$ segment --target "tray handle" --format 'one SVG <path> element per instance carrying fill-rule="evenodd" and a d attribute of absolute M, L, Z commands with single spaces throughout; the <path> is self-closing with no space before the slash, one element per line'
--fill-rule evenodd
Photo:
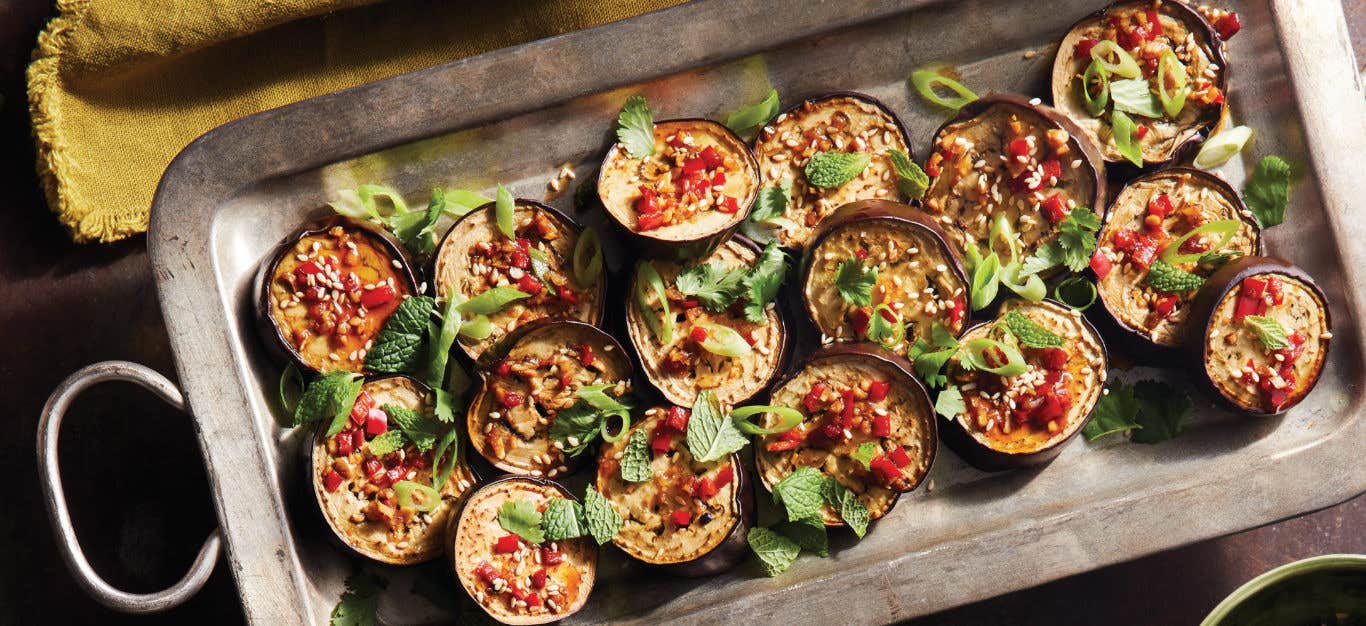
<path fill-rule="evenodd" d="M 90 386 L 106 381 L 125 381 L 137 384 L 182 412 L 187 411 L 183 395 L 174 383 L 150 368 L 126 361 L 104 361 L 87 366 L 70 375 L 52 392 L 43 409 L 37 432 L 37 450 L 44 501 L 61 556 L 83 590 L 102 605 L 120 612 L 143 614 L 160 612 L 182 604 L 196 594 L 206 583 L 215 566 L 221 551 L 220 531 L 216 527 L 203 544 L 189 570 L 177 583 L 163 590 L 146 594 L 129 593 L 110 585 L 97 574 L 85 557 L 71 521 L 61 481 L 58 462 L 58 439 L 61 423 L 72 400 Z"/>

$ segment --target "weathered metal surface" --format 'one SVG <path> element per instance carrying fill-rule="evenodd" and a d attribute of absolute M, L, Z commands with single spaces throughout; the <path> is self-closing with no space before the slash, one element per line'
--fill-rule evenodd
<path fill-rule="evenodd" d="M 1103 3 L 1074 0 L 1059 3 L 931 2 L 705 0 L 635 19 L 459 61 L 252 116 L 212 131 L 186 149 L 169 168 L 154 203 L 149 243 L 167 325 L 207 463 L 232 569 L 248 616 L 256 623 L 324 622 L 351 564 L 302 513 L 295 459 L 301 439 L 278 426 L 269 400 L 278 370 L 251 334 L 250 277 L 272 244 L 317 211 L 334 189 L 384 181 L 419 199 L 432 184 L 481 189 L 502 180 L 521 196 L 538 197 L 561 164 L 571 163 L 582 181 L 607 144 L 614 112 L 627 93 L 644 93 L 662 118 L 694 114 L 718 118 L 775 86 L 786 103 L 833 89 L 856 89 L 881 98 L 906 121 L 918 154 L 944 115 L 920 105 L 904 80 L 912 69 L 927 62 L 954 62 L 978 91 L 1014 91 L 1045 98 L 1052 43 L 1074 19 Z M 643 576 L 608 550 L 595 598 L 574 620 L 811 621 L 824 617 L 879 623 L 933 611 L 1330 505 L 1366 490 L 1357 459 L 1366 428 L 1361 419 L 1363 266 L 1366 244 L 1347 235 L 1363 208 L 1347 204 L 1366 142 L 1366 99 L 1354 68 L 1340 5 L 1330 0 L 1236 2 L 1246 28 L 1232 43 L 1234 119 L 1258 129 L 1254 147 L 1222 170 L 1235 185 L 1260 155 L 1274 152 L 1313 166 L 1292 197 L 1294 219 L 1266 235 L 1269 252 L 1292 259 L 1318 277 L 1332 301 L 1337 337 L 1323 381 L 1307 401 L 1282 419 L 1248 420 L 1201 403 L 1189 433 L 1161 446 L 1073 444 L 1046 469 L 987 476 L 942 453 L 926 488 L 910 496 L 856 546 L 840 539 L 832 559 L 804 559 L 779 579 L 759 578 L 751 568 L 700 581 Z M 440 615 L 395 579 L 381 613 L 402 622 Z M 671 33 L 667 51 L 660 46 L 658 33 Z"/>

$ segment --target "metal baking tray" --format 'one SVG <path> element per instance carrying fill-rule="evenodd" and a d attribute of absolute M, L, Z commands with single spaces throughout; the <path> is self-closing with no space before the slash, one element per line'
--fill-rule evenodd
<path fill-rule="evenodd" d="M 271 409 L 279 365 L 268 361 L 250 328 L 250 278 L 269 248 L 322 207 L 336 189 L 383 181 L 418 199 L 434 184 L 483 189 L 501 180 L 520 196 L 541 197 L 561 164 L 571 164 L 582 181 L 607 147 L 615 112 L 627 94 L 644 93 L 661 117 L 719 117 L 776 86 L 785 104 L 830 90 L 859 90 L 880 98 L 906 121 L 918 156 L 945 115 L 921 105 L 906 81 L 911 69 L 932 62 L 953 63 L 978 92 L 1017 92 L 1044 98 L 1053 45 L 1073 22 L 1103 2 L 820 0 L 702 0 L 664 11 L 437 66 L 244 118 L 211 131 L 186 148 L 168 168 L 155 197 L 148 240 L 160 301 L 208 472 L 231 568 L 248 618 L 255 623 L 324 623 L 353 564 L 325 540 L 326 531 L 296 503 L 298 435 L 278 426 Z M 1307 400 L 1283 419 L 1246 419 L 1202 403 L 1184 436 L 1157 446 L 1074 443 L 1047 469 L 988 475 L 966 467 L 953 453 L 940 454 L 926 487 L 910 495 L 859 544 L 840 540 L 830 559 L 804 558 L 778 579 L 759 576 L 753 567 L 697 580 L 644 576 L 609 549 L 591 602 L 570 621 L 714 622 L 741 617 L 747 623 L 887 622 L 935 611 L 1332 505 L 1364 491 L 1362 399 L 1366 241 L 1350 232 L 1366 219 L 1366 206 L 1353 198 L 1366 148 L 1366 96 L 1357 75 L 1340 3 L 1335 0 L 1272 0 L 1234 3 L 1246 27 L 1232 42 L 1232 118 L 1257 129 L 1253 147 L 1221 170 L 1235 185 L 1262 154 L 1279 153 L 1304 166 L 1305 178 L 1292 194 L 1292 221 L 1268 232 L 1269 250 L 1299 263 L 1318 278 L 1331 299 L 1337 337 L 1323 381 Z M 75 545 L 55 468 L 55 428 L 70 397 L 92 382 L 113 378 L 140 380 L 174 403 L 180 394 L 149 371 L 108 363 L 81 371 L 56 392 L 46 411 L 40 442 L 50 505 L 66 558 L 87 591 L 123 610 L 155 610 L 189 597 L 214 563 L 216 534 L 185 581 L 160 595 L 123 595 L 99 581 Z M 380 616 L 394 622 L 449 620 L 436 606 L 409 593 L 411 575 L 393 569 Z M 450 579 L 450 597 L 463 593 Z"/>

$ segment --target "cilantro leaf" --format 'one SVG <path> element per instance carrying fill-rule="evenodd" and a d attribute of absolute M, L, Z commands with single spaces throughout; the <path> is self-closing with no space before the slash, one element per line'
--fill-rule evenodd
<path fill-rule="evenodd" d="M 583 399 L 568 408 L 559 410 L 550 426 L 548 433 L 553 440 L 560 443 L 568 456 L 575 457 L 585 451 L 601 434 L 601 424 L 611 413 L 599 410 Z"/>
<path fill-rule="evenodd" d="M 1089 208 L 1079 206 L 1072 209 L 1068 215 L 1059 225 L 1058 236 L 1040 248 L 1025 261 L 1019 273 L 1021 277 L 1037 273 L 1061 265 L 1074 272 L 1083 271 L 1089 264 L 1090 259 L 1096 248 L 1096 232 L 1100 229 L 1101 223 L 1099 216 Z"/>
<path fill-rule="evenodd" d="M 739 298 L 744 288 L 745 271 L 738 269 L 729 269 L 722 263 L 713 261 L 709 263 L 693 265 L 683 270 L 675 279 L 675 286 L 683 295 L 695 297 L 702 306 L 714 312 L 723 311 Z"/>
<path fill-rule="evenodd" d="M 1276 155 L 1268 155 L 1261 159 L 1243 187 L 1244 201 L 1255 216 L 1262 227 L 1266 228 L 1281 224 L 1284 220 L 1285 212 L 1289 202 L 1289 191 L 1292 175 L 1292 168 L 1286 160 Z"/>
<path fill-rule="evenodd" d="M 647 481 L 653 476 L 651 464 L 651 459 L 649 435 L 644 428 L 637 428 L 628 442 L 620 462 L 620 469 L 622 477 L 626 481 L 635 483 Z"/>
<path fill-rule="evenodd" d="M 505 501 L 499 509 L 498 520 L 501 527 L 508 532 L 517 534 L 529 543 L 540 544 L 546 540 L 545 533 L 542 524 L 542 515 L 530 501 L 518 499 Z"/>
<path fill-rule="evenodd" d="M 859 445 L 851 455 L 851 458 L 859 462 L 867 470 L 871 470 L 871 460 L 882 451 L 876 442 L 868 441 Z"/>
<path fill-rule="evenodd" d="M 328 436 L 333 436 L 342 429 L 353 405 L 360 392 L 363 381 L 358 374 L 344 371 L 333 371 L 317 378 L 306 387 L 294 410 L 292 425 L 296 427 L 326 419 L 330 421 Z"/>
<path fill-rule="evenodd" d="M 743 448 L 750 440 L 734 425 L 734 421 L 723 415 L 715 395 L 709 391 L 702 391 L 696 396 L 686 430 L 686 444 L 691 455 L 699 462 L 708 462 L 718 460 Z"/>
<path fill-rule="evenodd" d="M 603 545 L 613 539 L 619 531 L 622 523 L 622 518 L 612 507 L 609 501 L 598 492 L 590 486 L 586 491 L 583 505 L 586 524 L 590 534 L 599 545 Z"/>
<path fill-rule="evenodd" d="M 878 277 L 878 272 L 876 268 L 864 264 L 862 260 L 855 258 L 850 258 L 841 262 L 835 279 L 836 285 L 843 299 L 850 304 L 857 306 L 870 306 L 872 297 L 872 289 Z"/>
<path fill-rule="evenodd" d="M 743 308 L 747 320 L 753 322 L 763 322 L 766 318 L 766 308 L 776 297 L 785 278 L 788 268 L 788 259 L 786 253 L 774 242 L 770 242 L 764 247 L 755 263 L 745 277 L 742 286 L 745 291 L 746 303 Z"/>
<path fill-rule="evenodd" d="M 407 444 L 407 439 L 402 430 L 396 429 L 386 431 L 386 432 L 370 440 L 367 445 L 370 453 L 378 457 L 383 456 L 402 449 Z"/>
<path fill-rule="evenodd" d="M 1157 290 L 1166 293 L 1177 293 L 1199 289 L 1205 282 L 1204 278 L 1168 264 L 1159 259 L 1153 262 L 1145 279 L 1147 284 Z"/>
<path fill-rule="evenodd" d="M 1249 315 L 1244 318 L 1244 322 L 1258 337 L 1267 350 L 1279 350 L 1290 346 L 1288 334 L 1284 326 L 1277 319 L 1265 316 Z"/>
<path fill-rule="evenodd" d="M 1134 394 L 1133 387 L 1117 381 L 1110 386 L 1107 392 L 1100 397 L 1091 419 L 1081 431 L 1089 442 L 1113 433 L 1142 428 L 1136 419 L 1142 407 Z"/>
<path fill-rule="evenodd" d="M 790 568 L 800 554 L 801 547 L 794 541 L 766 527 L 754 527 L 749 530 L 746 542 L 759 560 L 766 575 L 771 577 L 780 574 Z"/>
<path fill-rule="evenodd" d="M 854 493 L 849 490 L 833 477 L 826 477 L 822 489 L 825 501 L 834 508 L 841 518 L 859 538 L 864 537 L 871 519 L 870 512 Z"/>
<path fill-rule="evenodd" d="M 759 102 L 739 109 L 733 112 L 727 117 L 726 126 L 736 134 L 744 136 L 764 125 L 778 113 L 779 97 L 777 90 L 771 88 L 764 98 Z"/>
<path fill-rule="evenodd" d="M 628 98 L 618 116 L 616 136 L 631 157 L 639 159 L 649 157 L 654 153 L 655 145 L 653 129 L 653 114 L 646 101 L 642 96 L 634 95 Z"/>
<path fill-rule="evenodd" d="M 791 193 L 792 183 L 790 179 L 784 179 L 780 184 L 761 188 L 758 193 L 754 206 L 750 214 L 750 222 L 762 223 L 784 216 Z"/>
<path fill-rule="evenodd" d="M 927 174 L 905 153 L 899 150 L 889 149 L 888 154 L 895 172 L 898 177 L 898 188 L 906 196 L 913 199 L 919 199 L 923 197 L 929 186 L 929 180 Z"/>
<path fill-rule="evenodd" d="M 960 389 L 956 387 L 949 387 L 939 392 L 934 408 L 936 413 L 943 416 L 950 421 L 955 420 L 958 415 L 965 413 L 967 409 Z"/>
<path fill-rule="evenodd" d="M 956 353 L 959 346 L 958 340 L 938 322 L 934 322 L 931 327 L 930 340 L 917 339 L 908 351 L 908 357 L 913 361 L 916 374 L 931 388 L 942 387 L 946 382 L 946 377 L 941 373 L 950 358 Z"/>
<path fill-rule="evenodd" d="M 436 442 L 437 436 L 437 424 L 432 420 L 426 418 L 417 412 L 395 404 L 386 404 L 381 408 L 389 417 L 389 422 L 401 429 L 403 433 L 420 451 L 425 452 L 432 449 Z"/>
<path fill-rule="evenodd" d="M 788 521 L 796 521 L 814 516 L 820 518 L 822 505 L 824 501 L 824 475 L 814 467 L 804 466 L 797 469 L 774 485 L 773 494 L 775 501 L 785 507 Z"/>
<path fill-rule="evenodd" d="M 558 541 L 580 537 L 588 534 L 583 506 L 573 500 L 565 498 L 553 498 L 547 502 L 543 516 L 546 538 L 551 541 Z"/>
<path fill-rule="evenodd" d="M 793 522 L 783 522 L 774 527 L 777 532 L 795 542 L 804 550 L 814 553 L 823 558 L 829 556 L 828 536 L 826 527 L 822 518 L 817 515 Z"/>
<path fill-rule="evenodd" d="M 812 155 L 803 170 L 811 186 L 829 189 L 837 188 L 849 182 L 861 174 L 871 161 L 871 154 L 864 152 L 854 152 L 822 151 Z"/>
<path fill-rule="evenodd" d="M 1186 394 L 1163 382 L 1146 380 L 1134 384 L 1134 394 L 1141 401 L 1143 407 L 1138 416 L 1138 421 L 1142 428 L 1131 433 L 1131 441 L 1150 444 L 1168 440 L 1174 438 L 1184 431 L 1184 420 L 1192 406 L 1192 402 Z"/>
<path fill-rule="evenodd" d="M 375 626 L 378 622 L 376 615 L 380 594 L 387 586 L 387 581 L 366 570 L 358 570 L 345 580 L 345 590 L 330 615 L 330 626 Z"/>
<path fill-rule="evenodd" d="M 427 296 L 415 296 L 404 299 L 386 321 L 365 359 L 365 368 L 374 372 L 395 373 L 409 373 L 418 371 L 423 353 L 422 349 L 428 330 L 428 321 L 435 307 L 435 300 Z"/>
<path fill-rule="evenodd" d="M 1019 340 L 1022 345 L 1035 348 L 1051 348 L 1064 346 L 1065 341 L 1062 337 L 1048 330 L 1041 325 L 1026 316 L 1018 310 L 1012 310 L 1002 319 L 1006 327 Z"/>

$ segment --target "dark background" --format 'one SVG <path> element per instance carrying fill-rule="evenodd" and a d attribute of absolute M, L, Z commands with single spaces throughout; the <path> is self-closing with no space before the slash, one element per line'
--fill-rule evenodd
<path fill-rule="evenodd" d="M 112 613 L 81 594 L 59 558 L 39 495 L 34 448 L 36 422 L 47 395 L 70 372 L 101 359 L 128 359 L 173 376 L 174 367 L 158 306 L 143 236 L 112 245 L 73 245 L 47 209 L 36 179 L 23 76 L 36 35 L 53 11 L 50 0 L 0 0 L 0 190 L 0 388 L 11 428 L 0 434 L 0 482 L 5 485 L 0 527 L 0 623 L 218 624 L 243 622 L 234 587 L 223 560 L 203 592 L 184 605 L 159 616 L 133 617 Z M 63 477 L 76 526 L 95 568 L 113 584 L 130 591 L 147 592 L 170 585 L 181 576 L 216 521 L 189 419 L 127 384 L 97 386 L 73 405 L 60 449 Z M 1267 569 L 1299 558 L 1330 553 L 1366 551 L 1366 496 L 1338 506 L 1257 529 L 1176 549 L 914 620 L 916 626 L 947 624 L 1195 624 L 1233 588 Z M 1366 50 L 1366 0 L 1344 0 L 1355 50 Z M 1124 541 L 1123 529 L 1116 529 L 1115 542 Z"/>

